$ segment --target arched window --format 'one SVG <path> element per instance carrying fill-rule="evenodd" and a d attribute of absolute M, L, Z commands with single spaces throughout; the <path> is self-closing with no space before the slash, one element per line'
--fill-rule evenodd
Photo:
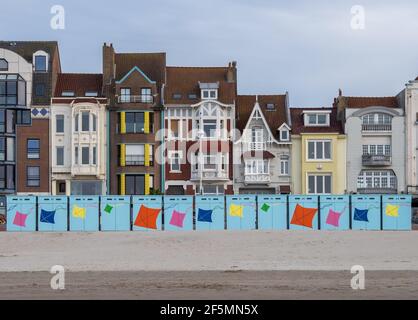
<path fill-rule="evenodd" d="M 48 70 L 49 56 L 46 52 L 42 51 L 38 51 L 34 53 L 33 57 L 34 71 L 37 72 L 47 72 Z"/>
<path fill-rule="evenodd" d="M 7 60 L 4 59 L 0 59 L 0 71 L 8 71 L 8 64 Z"/>
<path fill-rule="evenodd" d="M 374 125 L 372 124 L 379 125 L 390 125 L 392 122 L 392 116 L 384 113 L 369 113 L 371 114 L 367 114 L 362 117 L 363 123 L 363 124 L 367 125 L 369 124 Z"/>

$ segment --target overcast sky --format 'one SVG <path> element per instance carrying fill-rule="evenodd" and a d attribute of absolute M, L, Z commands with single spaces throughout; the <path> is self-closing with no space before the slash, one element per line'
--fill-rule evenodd
<path fill-rule="evenodd" d="M 289 90 L 291 106 L 329 106 L 341 87 L 345 95 L 395 95 L 403 88 L 406 82 L 418 76 L 418 0 L 325 1 L 319 0 L 284 1 L 276 0 L 213 0 L 209 1 L 193 0 L 119 0 L 115 1 L 91 0 L 1 0 L 0 40 L 59 40 L 63 72 L 101 72 L 101 49 L 103 42 L 112 42 L 118 52 L 167 52 L 168 65 L 193 66 L 222 66 L 233 60 L 238 62 L 239 94 L 279 94 Z M 50 27 L 51 7 L 58 4 L 65 8 L 65 30 L 54 30 Z M 365 10 L 365 30 L 355 30 L 351 28 L 352 13 L 351 8 L 355 5 L 362 5 Z"/>

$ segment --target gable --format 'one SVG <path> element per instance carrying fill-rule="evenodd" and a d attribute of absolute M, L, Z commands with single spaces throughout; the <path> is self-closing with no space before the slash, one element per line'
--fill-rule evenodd
<path fill-rule="evenodd" d="M 139 67 L 135 66 L 120 80 L 115 82 L 117 83 L 115 84 L 121 84 L 127 80 L 135 76 L 139 76 L 138 75 L 146 81 L 150 83 L 151 84 L 156 84 L 156 82 L 151 80 Z"/>

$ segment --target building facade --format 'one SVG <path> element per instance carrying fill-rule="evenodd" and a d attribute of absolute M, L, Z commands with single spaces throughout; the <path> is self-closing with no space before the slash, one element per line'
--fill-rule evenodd
<path fill-rule="evenodd" d="M 107 100 L 102 93 L 102 74 L 59 74 L 56 89 L 52 101 L 50 121 L 51 135 L 50 141 L 52 161 L 51 178 L 51 191 L 53 195 L 99 195 L 106 194 L 106 178 L 108 141 L 107 140 Z"/>
<path fill-rule="evenodd" d="M 337 120 L 337 112 L 336 108 L 313 108 L 305 109 L 291 108 L 292 126 L 292 192 L 295 194 L 344 194 L 346 191 L 346 139 L 341 122 Z"/>
<path fill-rule="evenodd" d="M 235 126 L 235 109 L 237 86 L 236 76 L 237 71 L 235 62 L 231 62 L 227 67 L 167 67 L 167 84 L 165 90 L 165 126 L 166 130 L 164 151 L 168 161 L 165 165 L 165 194 L 233 194 L 233 187 L 232 142 Z"/>
<path fill-rule="evenodd" d="M 406 85 L 405 89 L 398 94 L 397 99 L 405 114 L 405 147 L 406 151 L 405 162 L 405 174 L 406 192 L 416 194 L 418 194 L 418 77 L 415 80 L 409 81 Z"/>
<path fill-rule="evenodd" d="M 291 192 L 291 143 L 290 129 L 291 124 L 288 94 L 282 95 L 238 96 L 236 105 L 237 127 L 238 131 L 234 145 L 234 193 L 239 194 L 287 194 Z"/>
<path fill-rule="evenodd" d="M 388 193 L 393 194 L 405 192 L 405 122 L 404 111 L 400 106 L 397 97 L 345 97 L 340 93 L 333 103 L 338 110 L 338 116 L 344 124 L 344 130 L 347 137 L 347 193 L 382 194 Z"/>
<path fill-rule="evenodd" d="M 108 155 L 109 163 L 109 194 L 132 195 L 147 195 L 153 193 L 161 192 L 162 167 L 156 160 L 155 154 L 160 148 L 161 142 L 157 134 L 163 124 L 163 102 L 162 95 L 165 79 L 166 53 L 115 53 L 112 43 L 103 45 L 103 75 L 104 91 L 109 100 L 109 136 L 110 146 Z"/>
<path fill-rule="evenodd" d="M 12 42 L 0 41 L 0 194 L 49 194 L 50 190 L 49 133 L 49 124 L 50 100 L 56 84 L 57 76 L 61 69 L 57 42 L 39 41 L 41 42 L 24 41 Z M 0 200 L 0 205 L 5 201 Z"/>

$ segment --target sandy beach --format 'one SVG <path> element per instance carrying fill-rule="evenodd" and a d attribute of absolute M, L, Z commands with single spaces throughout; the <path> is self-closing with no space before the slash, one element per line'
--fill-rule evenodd
<path fill-rule="evenodd" d="M 418 299 L 418 232 L 299 232 L 295 231 L 275 232 L 202 232 L 172 233 L 168 232 L 88 233 L 0 233 L 0 299 L 110 299 L 289 299 L 387 299 Z M 66 271 L 66 290 L 59 292 L 50 289 L 49 282 L 52 276 L 49 272 L 52 265 L 62 265 Z M 366 271 L 366 290 L 361 292 L 352 290 L 350 286 L 351 275 L 350 268 L 354 265 L 362 265 Z"/>

